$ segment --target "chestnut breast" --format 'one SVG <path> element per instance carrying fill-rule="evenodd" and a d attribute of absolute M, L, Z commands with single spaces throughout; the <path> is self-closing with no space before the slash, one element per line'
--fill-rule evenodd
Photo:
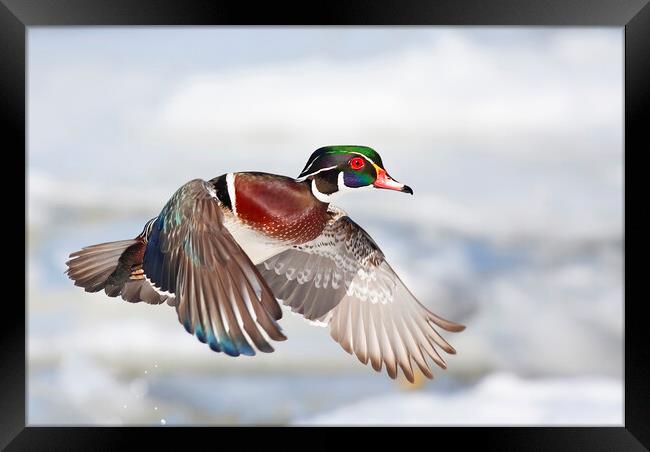
<path fill-rule="evenodd" d="M 238 218 L 245 224 L 261 233 L 278 240 L 285 241 L 295 244 L 303 243 L 314 239 L 322 232 L 329 217 L 327 210 L 327 204 L 320 201 L 313 196 L 308 184 L 298 183 L 292 178 L 264 173 L 235 173 L 234 177 L 235 197 L 234 210 Z"/>

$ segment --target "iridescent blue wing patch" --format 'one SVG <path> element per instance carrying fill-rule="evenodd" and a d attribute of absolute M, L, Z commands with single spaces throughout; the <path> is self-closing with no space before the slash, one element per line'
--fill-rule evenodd
<path fill-rule="evenodd" d="M 151 284 L 158 292 L 173 294 L 179 320 L 188 332 L 196 335 L 201 342 L 208 343 L 212 350 L 225 353 L 232 356 L 256 354 L 253 346 L 262 352 L 273 352 L 272 348 L 262 333 L 277 341 L 286 339 L 276 321 L 282 316 L 281 310 L 270 289 L 252 262 L 223 225 L 223 217 L 213 189 L 207 182 L 198 179 L 186 183 L 173 195 L 151 227 L 143 264 L 144 273 Z"/>

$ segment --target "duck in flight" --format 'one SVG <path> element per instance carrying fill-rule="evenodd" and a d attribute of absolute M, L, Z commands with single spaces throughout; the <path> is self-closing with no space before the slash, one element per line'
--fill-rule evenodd
<path fill-rule="evenodd" d="M 187 331 L 215 351 L 237 356 L 274 351 L 269 342 L 286 340 L 278 321 L 283 316 L 278 300 L 313 323 L 329 327 L 331 337 L 347 351 L 379 372 L 384 367 L 391 378 L 397 378 L 398 366 L 410 382 L 414 380 L 413 363 L 429 378 L 433 378 L 429 360 L 446 369 L 438 348 L 454 355 L 455 349 L 439 334 L 436 327 L 452 332 L 461 332 L 466 327 L 436 315 L 420 303 L 392 269 L 376 242 L 342 210 L 330 203 L 340 193 L 368 187 L 393 190 L 413 194 L 412 189 L 388 176 L 378 152 L 366 146 L 327 146 L 313 152 L 298 178 L 258 172 L 227 173 L 207 181 L 196 179 L 181 186 L 168 201 L 158 216 L 148 221 L 140 234 L 132 239 L 93 245 L 71 254 L 66 274 L 89 293 L 104 290 L 109 297 L 120 297 L 131 303 L 167 304 L 175 307 L 180 321 Z"/>

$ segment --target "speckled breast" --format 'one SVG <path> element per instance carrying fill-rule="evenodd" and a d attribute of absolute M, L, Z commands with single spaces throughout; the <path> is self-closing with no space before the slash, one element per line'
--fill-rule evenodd
<path fill-rule="evenodd" d="M 236 196 L 234 206 L 237 217 L 245 224 L 261 233 L 274 239 L 289 242 L 293 244 L 300 244 L 314 239 L 322 232 L 329 217 L 327 211 L 327 204 L 320 202 L 311 193 L 309 185 L 300 183 L 291 178 L 263 173 L 235 173 L 234 182 Z"/>

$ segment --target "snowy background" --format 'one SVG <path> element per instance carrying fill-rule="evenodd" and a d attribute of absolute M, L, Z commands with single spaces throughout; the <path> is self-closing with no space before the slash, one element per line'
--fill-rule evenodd
<path fill-rule="evenodd" d="M 30 27 L 28 70 L 28 421 L 30 425 L 193 425 L 238 424 L 621 425 L 623 421 L 623 231 L 623 36 L 622 29 L 522 28 L 106 28 Z M 377 373 L 343 351 L 328 333 L 287 312 L 281 322 L 290 340 L 277 344 L 275 353 L 235 359 L 213 352 L 184 331 L 171 307 L 129 303 L 76 289 L 63 273 L 68 254 L 86 245 L 134 237 L 182 183 L 197 177 L 207 179 L 229 171 L 256 170 L 296 176 L 313 150 L 327 144 L 364 144 L 379 150 L 389 174 L 414 188 L 415 197 L 381 190 L 351 194 L 338 203 L 376 239 L 399 274 L 423 303 L 439 314 L 467 325 L 465 332 L 445 335 L 458 351 L 434 380 L 412 386 Z"/>

